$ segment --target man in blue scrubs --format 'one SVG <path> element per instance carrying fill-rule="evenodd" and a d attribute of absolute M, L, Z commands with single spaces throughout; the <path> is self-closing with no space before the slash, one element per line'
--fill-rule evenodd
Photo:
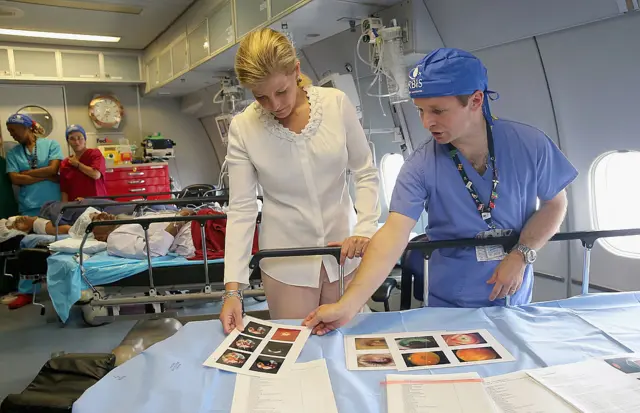
<path fill-rule="evenodd" d="M 304 324 L 314 327 L 314 332 L 323 334 L 344 324 L 354 316 L 390 272 L 406 246 L 410 234 L 425 207 L 428 213 L 427 236 L 431 241 L 520 234 L 519 242 L 512 251 L 504 251 L 501 246 L 436 250 L 429 261 L 428 306 L 481 307 L 505 304 L 505 296 L 510 295 L 512 305 L 529 303 L 532 297 L 533 269 L 536 253 L 558 230 L 566 214 L 567 200 L 565 189 L 577 176 L 576 170 L 557 147 L 543 132 L 529 125 L 494 118 L 489 110 L 487 70 L 476 57 L 462 50 L 445 48 L 436 50 L 427 56 L 410 72 L 409 89 L 424 126 L 434 137 L 411 154 L 401 169 L 393 192 L 388 220 L 372 239 L 355 277 L 342 299 L 336 304 L 319 307 L 307 317 Z M 540 198 L 540 209 L 536 210 L 536 200 Z"/>
<path fill-rule="evenodd" d="M 20 187 L 18 201 L 20 215 L 37 216 L 42 206 L 48 201 L 61 201 L 61 194 L 58 179 L 58 172 L 63 156 L 60 145 L 53 139 L 36 138 L 45 132 L 31 117 L 21 114 L 13 114 L 6 122 L 10 134 L 19 144 L 7 153 L 7 164 L 6 171 L 12 183 Z M 31 294 L 34 288 L 32 281 L 22 280 L 19 284 L 19 296 L 9 304 L 9 309 L 16 309 L 32 302 Z"/>
<path fill-rule="evenodd" d="M 10 134 L 19 144 L 7 153 L 7 172 L 13 184 L 20 187 L 19 196 L 19 211 L 21 215 L 32 216 L 37 216 L 43 204 L 48 201 L 61 201 L 60 187 L 58 181 L 58 172 L 61 162 L 64 158 L 60 145 L 55 140 L 37 138 L 36 134 L 42 133 L 41 127 L 28 116 L 20 114 L 13 114 L 6 122 Z"/>

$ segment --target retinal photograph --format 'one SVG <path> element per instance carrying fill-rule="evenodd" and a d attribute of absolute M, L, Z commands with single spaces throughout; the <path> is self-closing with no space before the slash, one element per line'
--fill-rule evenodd
<path fill-rule="evenodd" d="M 434 338 L 430 336 L 426 336 L 422 337 L 395 338 L 395 340 L 399 350 L 409 350 L 429 348 L 434 348 L 438 347 L 438 345 Z"/>
<path fill-rule="evenodd" d="M 405 364 L 408 368 L 415 367 L 420 367 L 451 364 L 450 362 L 442 351 L 435 351 L 433 352 L 422 352 L 408 353 L 402 354 Z"/>
<path fill-rule="evenodd" d="M 355 346 L 356 350 L 379 350 L 388 349 L 386 341 L 383 337 L 365 337 L 361 338 L 355 338 Z"/>

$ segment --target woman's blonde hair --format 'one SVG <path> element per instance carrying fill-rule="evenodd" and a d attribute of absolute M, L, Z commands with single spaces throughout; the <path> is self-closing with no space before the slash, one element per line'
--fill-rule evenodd
<path fill-rule="evenodd" d="M 265 28 L 249 33 L 241 42 L 235 60 L 235 70 L 238 80 L 243 87 L 252 88 L 264 82 L 271 74 L 280 73 L 289 75 L 294 72 L 298 60 L 294 46 L 286 36 L 270 28 Z M 298 86 L 312 85 L 311 79 L 302 73 L 298 81 Z"/>

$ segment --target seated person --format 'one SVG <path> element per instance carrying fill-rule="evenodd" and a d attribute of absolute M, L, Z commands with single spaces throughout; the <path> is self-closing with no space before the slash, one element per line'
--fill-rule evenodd
<path fill-rule="evenodd" d="M 120 225 L 97 226 L 93 230 L 93 234 L 96 240 L 106 242 L 108 254 L 125 258 L 136 259 L 147 259 L 147 248 L 144 231 L 141 225 L 135 224 Z M 195 253 L 191 231 L 191 225 L 187 222 L 151 223 L 148 232 L 151 258 L 167 255 L 170 251 L 187 258 Z M 92 217 L 92 221 L 106 221 L 117 220 L 116 216 L 106 213 L 100 213 Z M 194 215 L 192 210 L 183 209 L 176 215 L 181 216 Z"/>

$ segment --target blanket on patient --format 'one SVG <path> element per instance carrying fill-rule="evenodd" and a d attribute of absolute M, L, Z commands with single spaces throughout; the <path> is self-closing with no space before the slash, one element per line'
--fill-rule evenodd
<path fill-rule="evenodd" d="M 206 249 L 208 259 L 215 259 L 224 258 L 226 227 L 226 218 L 211 220 L 205 222 Z M 195 221 L 191 221 L 191 230 L 195 251 L 195 255 L 187 259 L 192 260 L 204 260 L 204 254 L 202 248 L 202 237 L 199 223 Z M 197 215 L 221 215 L 225 213 L 209 208 L 198 210 Z M 253 242 L 252 251 L 253 255 L 259 250 L 258 243 L 258 230 L 256 225 Z"/>

